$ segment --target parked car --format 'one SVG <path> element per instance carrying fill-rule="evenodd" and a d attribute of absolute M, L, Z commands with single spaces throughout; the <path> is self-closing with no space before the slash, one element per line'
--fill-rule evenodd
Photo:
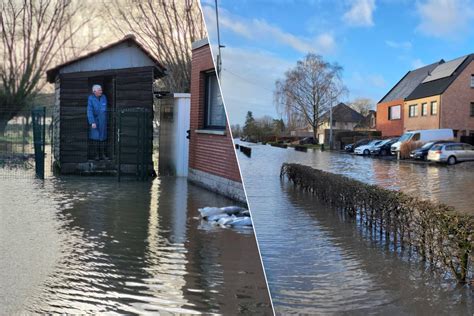
<path fill-rule="evenodd" d="M 451 165 L 464 161 L 474 160 L 474 148 L 472 145 L 464 143 L 444 143 L 435 145 L 428 151 L 428 160 L 436 162 L 445 162 L 449 165 Z"/>
<path fill-rule="evenodd" d="M 354 149 L 360 146 L 368 144 L 371 140 L 369 139 L 362 139 L 352 144 L 346 145 L 344 149 L 345 149 L 346 152 L 354 152 Z"/>
<path fill-rule="evenodd" d="M 424 143 L 426 142 L 444 140 L 451 140 L 455 137 L 452 129 L 431 129 L 429 130 L 419 130 L 407 132 L 401 136 L 397 142 L 392 145 L 391 150 L 392 154 L 396 154 L 400 149 L 400 147 L 403 142 L 414 141 L 419 141 Z"/>
<path fill-rule="evenodd" d="M 434 142 L 429 142 L 425 144 L 421 147 L 414 150 L 410 153 L 410 157 L 413 159 L 422 160 L 427 160 L 428 153 L 429 151 L 434 145 L 446 143 L 450 143 L 453 141 L 432 141 Z"/>
<path fill-rule="evenodd" d="M 387 139 L 375 146 L 370 150 L 370 154 L 373 155 L 378 155 L 383 156 L 390 155 L 391 153 L 391 147 L 394 143 L 398 141 L 398 138 L 390 138 L 392 139 Z"/>
<path fill-rule="evenodd" d="M 359 146 L 358 147 L 354 149 L 354 154 L 361 155 L 370 155 L 370 152 L 374 147 L 383 142 L 383 140 L 372 140 L 372 141 L 365 145 Z"/>
<path fill-rule="evenodd" d="M 311 144 L 316 144 L 318 143 L 315 139 L 314 137 L 306 137 L 302 139 L 299 142 L 300 145 Z"/>

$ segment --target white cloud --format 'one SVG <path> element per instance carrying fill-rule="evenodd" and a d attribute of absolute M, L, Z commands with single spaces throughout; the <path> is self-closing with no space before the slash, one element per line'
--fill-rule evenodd
<path fill-rule="evenodd" d="M 251 110 L 256 118 L 266 114 L 276 118 L 278 114 L 273 101 L 273 92 L 276 80 L 282 78 L 284 74 L 289 68 L 294 67 L 294 62 L 286 60 L 274 55 L 273 53 L 261 50 L 256 50 L 233 47 L 228 46 L 222 50 L 222 61 L 223 69 L 221 75 L 221 86 L 227 112 L 230 121 L 234 123 L 244 123 L 246 112 Z"/>
<path fill-rule="evenodd" d="M 395 41 L 387 40 L 385 42 L 387 46 L 398 49 L 403 49 L 408 50 L 412 48 L 412 43 L 409 41 L 403 41 L 399 42 Z"/>
<path fill-rule="evenodd" d="M 421 68 L 422 67 L 426 65 L 421 59 L 417 58 L 417 59 L 412 60 L 411 65 L 413 69 Z"/>
<path fill-rule="evenodd" d="M 459 38 L 459 33 L 468 33 L 471 28 L 470 22 L 474 16 L 474 12 L 472 8 L 473 0 L 426 0 L 417 3 L 416 10 L 421 21 L 416 29 L 427 35 L 444 38 Z"/>
<path fill-rule="evenodd" d="M 375 4 L 375 0 L 353 0 L 351 5 L 348 11 L 343 15 L 343 19 L 348 25 L 355 26 L 369 27 L 374 25 L 373 18 L 373 14 L 376 8 Z"/>
<path fill-rule="evenodd" d="M 285 31 L 276 26 L 270 24 L 266 21 L 262 19 L 245 19 L 236 15 L 232 15 L 224 9 L 220 9 L 219 16 L 220 27 L 225 28 L 245 38 L 255 41 L 272 41 L 291 48 L 299 52 L 304 53 L 313 52 L 321 54 L 330 54 L 336 49 L 336 42 L 331 33 L 327 32 L 322 33 L 310 38 L 299 36 Z M 208 30 L 215 28 L 215 11 L 209 6 L 204 6 L 203 10 Z"/>

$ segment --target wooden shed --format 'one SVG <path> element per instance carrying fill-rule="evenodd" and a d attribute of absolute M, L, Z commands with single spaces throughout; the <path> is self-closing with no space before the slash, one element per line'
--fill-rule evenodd
<path fill-rule="evenodd" d="M 152 169 L 153 101 L 153 81 L 165 75 L 166 68 L 138 42 L 132 34 L 122 39 L 81 57 L 66 62 L 47 71 L 47 81 L 55 84 L 55 101 L 53 113 L 53 156 L 56 168 L 62 173 L 75 173 L 105 171 L 116 171 L 120 164 L 120 170 L 133 172 L 139 164 L 145 163 Z M 95 83 L 101 85 L 107 100 L 107 133 L 106 148 L 108 159 L 104 161 L 96 161 L 91 158 L 89 134 L 90 127 L 87 118 L 88 97 L 92 94 L 92 87 Z"/>

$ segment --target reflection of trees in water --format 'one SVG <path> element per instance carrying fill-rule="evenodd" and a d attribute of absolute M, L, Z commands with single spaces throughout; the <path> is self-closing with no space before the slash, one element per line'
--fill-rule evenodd
<path fill-rule="evenodd" d="M 235 313 L 241 305 L 256 313 L 265 308 L 257 305 L 262 293 L 267 293 L 254 238 L 227 231 L 210 232 L 198 229 L 197 208 L 209 205 L 229 205 L 230 201 L 211 192 L 188 184 L 186 178 L 158 178 L 152 183 L 134 182 L 117 183 L 115 178 L 104 179 L 71 177 L 54 182 L 52 198 L 59 204 L 58 218 L 62 224 L 61 231 L 64 241 L 62 245 L 63 256 L 32 307 L 30 312 L 61 312 L 79 310 L 86 312 L 116 311 L 124 313 L 140 313 L 146 310 L 188 313 L 196 310 Z M 259 288 L 252 288 L 253 284 L 258 284 Z"/>

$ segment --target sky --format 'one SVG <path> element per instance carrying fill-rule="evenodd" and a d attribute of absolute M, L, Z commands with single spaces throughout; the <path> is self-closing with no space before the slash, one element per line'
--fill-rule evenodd
<path fill-rule="evenodd" d="M 269 115 L 276 118 L 280 117 L 274 104 L 273 92 L 276 80 L 284 78 L 284 74 L 309 52 L 317 53 L 329 62 L 336 63 L 343 67 L 343 80 L 349 92 L 339 101 L 348 102 L 356 98 L 370 98 L 376 103 L 410 70 L 444 59 L 446 61 L 474 52 L 474 0 L 262 0 L 218 0 L 220 30 L 222 50 L 221 88 L 230 124 L 243 123 L 248 110 L 252 111 L 255 117 Z M 201 0 L 203 12 L 214 54 L 217 47 L 215 0 Z"/>

